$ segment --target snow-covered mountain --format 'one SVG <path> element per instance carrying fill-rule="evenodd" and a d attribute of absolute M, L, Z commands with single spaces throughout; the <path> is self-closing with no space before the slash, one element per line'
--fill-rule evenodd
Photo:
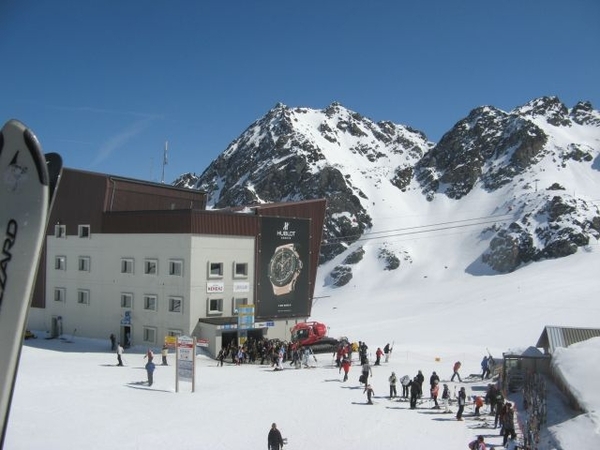
<path fill-rule="evenodd" d="M 411 244 L 411 237 L 460 229 L 478 230 L 464 239 L 453 239 L 452 245 L 473 249 L 471 264 L 463 269 L 476 274 L 510 272 L 531 261 L 568 256 L 600 238 L 600 214 L 597 204 L 600 185 L 600 112 L 584 101 L 569 109 L 555 97 L 542 97 L 508 112 L 489 106 L 477 108 L 448 131 L 437 144 L 430 142 L 425 134 L 409 127 L 388 122 L 375 122 L 336 103 L 322 110 L 288 107 L 280 103 L 245 130 L 200 176 L 190 173 L 182 175 L 173 184 L 205 190 L 209 196 L 209 205 L 214 208 L 314 198 L 328 198 L 328 206 L 321 262 L 333 261 L 327 282 L 340 286 L 350 281 L 367 248 L 376 254 L 383 270 L 395 270 L 414 261 L 420 249 Z"/>

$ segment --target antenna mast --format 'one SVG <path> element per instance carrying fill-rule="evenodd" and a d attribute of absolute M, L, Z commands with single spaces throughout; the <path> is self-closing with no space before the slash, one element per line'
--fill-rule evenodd
<path fill-rule="evenodd" d="M 162 170 L 161 183 L 165 184 L 164 183 L 165 167 L 168 163 L 168 141 L 165 141 L 165 144 L 163 156 Z"/>

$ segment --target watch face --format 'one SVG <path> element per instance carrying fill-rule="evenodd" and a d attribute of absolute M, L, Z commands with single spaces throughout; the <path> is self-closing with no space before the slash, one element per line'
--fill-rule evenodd
<path fill-rule="evenodd" d="M 274 286 L 285 286 L 291 282 L 295 273 L 301 269 L 301 263 L 293 249 L 289 248 L 283 248 L 276 251 L 269 264 L 268 273 L 270 279 Z"/>

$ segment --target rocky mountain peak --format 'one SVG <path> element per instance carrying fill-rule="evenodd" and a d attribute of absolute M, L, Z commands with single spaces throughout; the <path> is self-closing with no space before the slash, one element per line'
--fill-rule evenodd
<path fill-rule="evenodd" d="M 280 103 L 251 125 L 199 176 L 187 173 L 181 176 L 174 184 L 205 190 L 209 195 L 209 206 L 215 208 L 327 197 L 328 205 L 321 262 L 340 257 L 345 261 L 334 271 L 340 276 L 334 279 L 349 281 L 354 258 L 344 259 L 344 255 L 362 255 L 357 240 L 376 227 L 377 204 L 401 205 L 405 196 L 428 203 L 441 196 L 459 203 L 476 190 L 491 194 L 501 192 L 510 199 L 499 203 L 498 208 L 514 214 L 514 220 L 508 224 L 497 224 L 490 238 L 489 229 L 484 234 L 491 244 L 480 258 L 493 269 L 502 272 L 514 270 L 522 263 L 549 257 L 565 256 L 600 234 L 600 212 L 583 191 L 576 197 L 568 193 L 569 171 L 595 170 L 596 184 L 600 151 L 600 113 L 588 102 L 580 102 L 570 110 L 555 97 L 541 97 L 507 113 L 490 105 L 476 108 L 446 132 L 437 144 L 429 142 L 424 133 L 389 121 L 375 122 L 334 102 L 322 110 L 298 107 L 292 108 Z M 385 270 L 395 270 L 413 258 L 409 251 L 382 244 L 378 254 L 386 261 Z M 538 192 L 537 185 L 543 179 L 548 186 Z M 533 179 L 537 189 L 532 194 Z"/>

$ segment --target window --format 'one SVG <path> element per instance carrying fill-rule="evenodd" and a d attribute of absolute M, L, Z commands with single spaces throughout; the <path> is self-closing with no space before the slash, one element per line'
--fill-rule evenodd
<path fill-rule="evenodd" d="M 157 331 L 156 333 L 156 328 L 150 327 L 144 327 L 143 330 L 143 341 L 147 343 L 152 343 L 152 344 L 156 343 L 156 337 Z"/>
<path fill-rule="evenodd" d="M 248 264 L 246 263 L 234 263 L 234 278 L 246 278 L 248 275 Z"/>
<path fill-rule="evenodd" d="M 80 304 L 89 305 L 90 299 L 89 300 L 90 294 L 89 290 L 83 290 L 81 289 L 77 291 L 77 303 Z"/>
<path fill-rule="evenodd" d="M 121 273 L 132 274 L 134 273 L 134 259 L 124 258 L 122 259 L 121 260 Z"/>
<path fill-rule="evenodd" d="M 169 263 L 169 275 L 176 276 L 183 276 L 183 261 L 179 260 L 170 260 Z"/>
<path fill-rule="evenodd" d="M 167 336 L 178 337 L 178 336 L 182 336 L 183 334 L 182 330 L 174 330 L 170 329 L 168 330 L 167 331 Z"/>
<path fill-rule="evenodd" d="M 182 313 L 183 309 L 183 299 L 180 297 L 170 297 L 169 300 L 169 311 L 172 312 L 178 313 Z"/>
<path fill-rule="evenodd" d="M 223 310 L 223 300 L 221 299 L 209 299 L 207 303 L 208 307 L 207 315 L 208 314 L 222 314 Z"/>
<path fill-rule="evenodd" d="M 54 301 L 58 302 L 62 302 L 64 303 L 66 299 L 66 293 L 65 288 L 55 288 L 54 291 Z"/>
<path fill-rule="evenodd" d="M 121 299 L 120 304 L 121 302 L 121 308 L 132 309 L 133 298 L 133 294 L 131 293 L 121 293 Z"/>
<path fill-rule="evenodd" d="M 90 225 L 79 225 L 78 228 L 78 236 L 81 238 L 89 238 L 90 236 Z"/>
<path fill-rule="evenodd" d="M 246 298 L 233 298 L 232 307 L 233 315 L 237 315 L 238 314 L 238 310 L 240 306 L 249 304 L 248 303 Z"/>
<path fill-rule="evenodd" d="M 158 261 L 155 259 L 146 259 L 144 263 L 144 273 L 146 274 L 153 275 L 157 275 L 158 273 Z"/>
<path fill-rule="evenodd" d="M 144 298 L 144 308 L 145 310 L 156 311 L 157 309 L 157 297 L 154 295 L 145 295 Z"/>
<path fill-rule="evenodd" d="M 208 277 L 211 278 L 219 278 L 223 277 L 223 263 L 215 263 L 209 262 L 209 272 Z"/>
<path fill-rule="evenodd" d="M 78 262 L 78 267 L 79 271 L 90 272 L 90 257 L 81 257 L 80 255 Z"/>
<path fill-rule="evenodd" d="M 56 226 L 55 224 L 54 234 L 56 238 L 65 238 L 66 236 L 66 225 L 58 224 Z"/>
<path fill-rule="evenodd" d="M 58 270 L 66 270 L 66 256 L 56 256 L 55 259 L 55 269 Z"/>

